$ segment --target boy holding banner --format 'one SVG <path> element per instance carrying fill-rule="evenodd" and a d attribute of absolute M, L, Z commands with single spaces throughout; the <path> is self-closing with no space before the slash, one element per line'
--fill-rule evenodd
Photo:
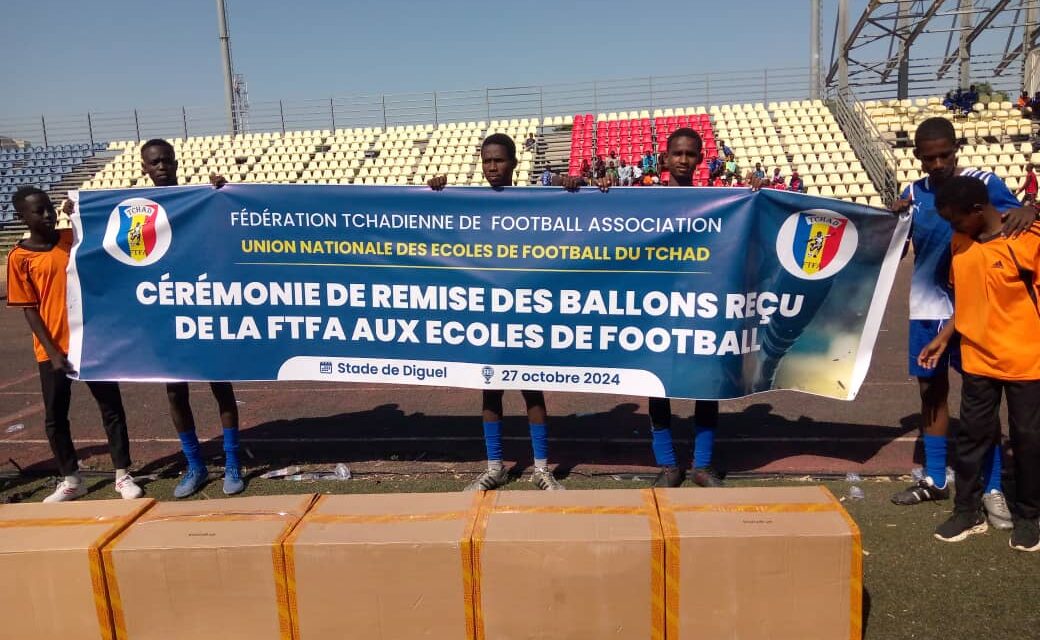
<path fill-rule="evenodd" d="M 77 455 L 70 433 L 69 410 L 71 395 L 71 381 L 66 374 L 72 370 L 67 358 L 70 334 L 66 301 L 67 269 L 73 241 L 72 230 L 56 230 L 57 214 L 48 194 L 35 187 L 22 187 L 13 195 L 12 202 L 19 216 L 29 229 L 29 236 L 12 248 L 8 260 L 8 306 L 22 308 L 33 335 L 45 410 L 45 429 L 50 447 L 63 478 L 54 492 L 43 500 L 47 503 L 73 500 L 86 494 L 88 490 L 79 475 Z M 119 387 L 116 382 L 86 382 L 100 409 L 115 471 L 115 489 L 125 499 L 140 498 L 144 493 L 127 471 L 130 465 L 128 430 Z"/>
<path fill-rule="evenodd" d="M 649 398 L 649 413 L 651 421 L 652 444 L 655 460 L 661 470 L 653 485 L 659 487 L 679 487 L 685 479 L 685 472 L 678 464 L 671 431 L 671 404 L 669 398 Z M 694 440 L 692 466 L 692 479 L 695 484 L 704 487 L 721 487 L 724 483 L 712 465 L 715 432 L 719 421 L 719 402 L 699 400 L 695 402 L 694 419 Z M 664 164 L 671 177 L 668 186 L 693 187 L 693 173 L 703 159 L 703 143 L 699 134 L 691 128 L 679 128 L 668 137 Z M 577 178 L 565 175 L 562 179 L 563 186 L 571 191 L 575 191 L 582 185 Z M 596 185 L 604 192 L 609 191 L 609 181 L 599 180 Z"/>
<path fill-rule="evenodd" d="M 1006 211 L 1004 234 L 1015 235 L 1028 227 L 1036 214 L 1031 209 L 1022 208 L 1001 179 L 990 172 L 957 167 L 957 136 L 952 123 L 944 118 L 929 118 L 921 123 L 916 130 L 914 152 L 926 176 L 912 183 L 889 208 L 894 213 L 909 211 L 913 217 L 911 237 L 914 249 L 914 268 L 911 282 L 910 303 L 909 372 L 919 380 L 925 464 L 922 480 L 891 497 L 896 505 L 911 505 L 926 501 L 947 499 L 950 494 L 946 476 L 947 455 L 949 367 L 960 368 L 959 346 L 954 342 L 930 369 L 920 366 L 917 360 L 921 351 L 947 327 L 953 314 L 953 302 L 949 289 L 951 227 L 940 216 L 935 204 L 935 193 L 953 177 L 963 175 L 979 178 L 986 186 L 989 200 L 998 211 Z M 1000 480 L 1002 453 L 996 442 L 983 467 L 986 489 L 982 500 L 992 525 L 999 529 L 1011 529 L 1012 523 Z"/>
<path fill-rule="evenodd" d="M 189 389 L 187 382 L 167 383 L 167 392 L 172 420 L 177 431 L 188 466 L 187 470 L 175 488 L 174 497 L 185 498 L 197 492 L 208 478 L 208 472 L 201 456 L 194 418 L 190 404 Z M 241 493 L 245 487 L 241 474 L 238 457 L 239 441 L 239 418 L 234 390 L 230 382 L 211 382 L 210 387 L 218 405 L 223 434 L 223 447 L 225 454 L 225 466 L 223 491 L 227 496 Z M 153 139 L 144 143 L 141 149 L 142 171 L 159 187 L 178 185 L 177 170 L 178 165 L 173 147 L 167 140 Z M 226 184 L 226 179 L 217 175 L 210 175 L 210 183 L 218 189 Z"/>
<path fill-rule="evenodd" d="M 937 365 L 954 334 L 959 334 L 963 361 L 963 379 L 960 427 L 954 435 L 956 496 L 954 514 L 934 531 L 937 539 L 953 543 L 988 529 L 983 513 L 983 472 L 1001 437 L 1000 408 L 1002 395 L 1007 397 L 1011 443 L 1013 451 L 1015 486 L 1013 530 L 1009 543 L 1012 549 L 1030 552 L 1040 551 L 1040 352 L 1040 309 L 1037 277 L 1040 272 L 1040 222 L 1034 222 L 1026 232 L 1014 238 L 1004 237 L 1000 212 L 992 205 L 986 185 L 978 178 L 961 175 L 948 178 L 936 196 L 935 207 L 953 229 L 951 273 L 955 302 L 954 315 L 936 338 L 922 349 L 917 363 L 927 369 Z"/>
<path fill-rule="evenodd" d="M 503 411 L 502 402 L 504 390 L 483 390 L 482 395 L 482 412 L 484 436 L 488 462 L 488 469 L 465 488 L 466 491 L 491 490 L 501 487 L 508 481 L 508 473 L 503 464 L 502 450 L 501 423 Z M 546 420 L 547 416 L 544 395 L 541 391 L 522 390 L 522 394 L 526 404 L 535 466 L 530 481 L 542 490 L 564 490 L 563 486 L 558 482 L 548 467 L 548 442 Z M 513 175 L 518 163 L 514 141 L 506 134 L 494 133 L 483 140 L 480 151 L 484 178 L 493 189 L 498 190 L 513 184 Z M 442 191 L 448 182 L 444 175 L 429 179 L 428 186 L 435 191 Z"/>

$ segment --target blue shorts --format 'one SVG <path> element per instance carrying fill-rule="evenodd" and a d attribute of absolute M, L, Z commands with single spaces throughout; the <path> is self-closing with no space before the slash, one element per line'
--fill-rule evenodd
<path fill-rule="evenodd" d="M 917 360 L 919 354 L 931 341 L 937 337 L 948 320 L 910 320 L 909 329 L 909 337 L 908 362 L 910 375 L 919 378 L 930 378 L 940 371 L 947 371 L 951 365 L 956 371 L 961 372 L 961 365 L 959 337 L 955 335 L 934 369 L 927 369 L 918 365 Z"/>

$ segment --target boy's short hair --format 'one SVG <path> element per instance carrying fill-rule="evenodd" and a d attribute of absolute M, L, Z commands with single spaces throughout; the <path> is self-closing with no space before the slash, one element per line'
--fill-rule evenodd
<path fill-rule="evenodd" d="M 938 140 L 946 139 L 953 143 L 957 140 L 955 128 L 950 120 L 940 117 L 933 117 L 925 120 L 918 125 L 914 136 L 915 146 L 925 141 Z"/>
<path fill-rule="evenodd" d="M 517 160 L 515 143 L 511 137 L 503 133 L 495 133 L 486 137 L 481 144 L 481 152 L 486 147 L 490 145 L 496 145 L 504 147 L 510 160 Z"/>
<path fill-rule="evenodd" d="M 984 182 L 978 178 L 960 175 L 949 178 L 938 191 L 935 198 L 936 209 L 941 210 L 952 207 L 959 211 L 967 211 L 976 206 L 988 205 L 990 200 L 987 188 Z"/>
<path fill-rule="evenodd" d="M 697 146 L 699 154 L 703 149 L 703 142 L 701 136 L 696 131 L 691 128 L 686 127 L 682 127 L 670 134 L 667 140 L 666 149 L 670 149 L 672 144 L 673 140 L 683 137 L 693 139 Z"/>
<path fill-rule="evenodd" d="M 148 139 L 141 147 L 139 152 L 143 155 L 146 149 L 156 146 L 164 147 L 168 149 L 173 153 L 175 153 L 174 147 L 171 143 L 164 139 L 158 138 Z"/>
<path fill-rule="evenodd" d="M 42 195 L 49 198 L 44 190 L 34 186 L 22 186 L 12 195 L 12 203 L 16 210 L 20 211 L 22 206 L 29 197 L 36 195 Z"/>

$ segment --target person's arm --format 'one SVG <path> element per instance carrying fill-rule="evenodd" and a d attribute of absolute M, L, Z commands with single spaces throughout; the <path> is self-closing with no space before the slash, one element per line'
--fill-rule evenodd
<path fill-rule="evenodd" d="M 437 191 L 442 191 L 447 184 L 447 175 L 439 175 L 430 179 L 427 183 L 430 189 Z"/>
<path fill-rule="evenodd" d="M 951 317 L 943 327 L 939 334 L 927 345 L 922 350 L 919 354 L 917 360 L 918 365 L 927 369 L 934 369 L 943 354 L 956 331 L 953 317 Z"/>
<path fill-rule="evenodd" d="M 31 330 L 44 348 L 55 371 L 62 371 L 71 372 L 73 369 L 66 356 L 58 347 L 46 326 L 36 306 L 24 307 L 24 315 Z"/>
<path fill-rule="evenodd" d="M 215 173 L 211 173 L 209 177 L 210 184 L 215 188 L 219 189 L 225 186 L 228 182 L 224 177 L 220 175 Z"/>

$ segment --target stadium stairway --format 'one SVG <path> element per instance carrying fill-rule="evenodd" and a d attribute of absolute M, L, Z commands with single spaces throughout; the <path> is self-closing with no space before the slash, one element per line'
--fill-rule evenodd
<path fill-rule="evenodd" d="M 558 174 L 566 173 L 571 150 L 571 134 L 570 127 L 554 126 L 544 126 L 538 137 L 539 143 L 533 164 L 532 177 L 532 184 L 540 184 L 540 177 L 546 166 L 550 166 Z"/>

